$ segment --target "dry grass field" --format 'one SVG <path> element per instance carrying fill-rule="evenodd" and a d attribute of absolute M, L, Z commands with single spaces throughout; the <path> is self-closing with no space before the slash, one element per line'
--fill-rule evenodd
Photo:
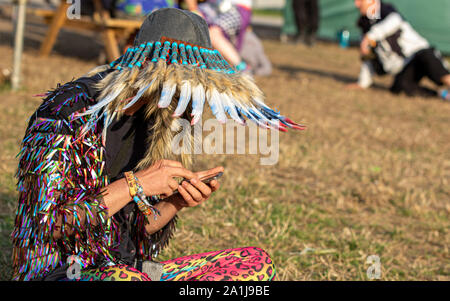
<path fill-rule="evenodd" d="M 307 131 L 280 133 L 280 152 L 278 164 L 271 166 L 259 165 L 260 155 L 199 155 L 196 159 L 196 170 L 221 164 L 226 168 L 221 190 L 210 200 L 201 206 L 180 212 L 179 226 L 175 237 L 159 259 L 165 259 L 218 249 L 246 246 L 256 246 L 266 249 L 274 259 L 277 270 L 276 280 L 368 280 L 366 272 L 370 265 L 365 262 L 369 255 L 378 255 L 381 261 L 381 280 L 450 280 L 450 220 L 450 104 L 436 99 L 409 98 L 391 95 L 387 90 L 390 78 L 378 79 L 375 87 L 368 91 L 348 91 L 344 85 L 356 79 L 359 69 L 357 49 L 341 49 L 337 45 L 321 42 L 313 48 L 280 43 L 274 40 L 264 40 L 264 47 L 274 66 L 273 75 L 255 79 L 267 96 L 267 102 L 295 120 L 308 126 Z M 96 65 L 99 46 L 90 44 L 88 37 L 64 32 L 52 56 L 46 59 L 37 58 L 38 41 L 45 27 L 34 23 L 28 26 L 23 68 L 24 88 L 18 92 L 10 92 L 5 85 L 0 90 L 0 279 L 10 279 L 11 247 L 9 235 L 12 230 L 17 197 L 14 175 L 17 164 L 16 156 L 29 116 L 41 102 L 32 96 L 83 74 Z M 4 20 L 0 24 L 0 68 L 12 67 L 11 27 Z"/>

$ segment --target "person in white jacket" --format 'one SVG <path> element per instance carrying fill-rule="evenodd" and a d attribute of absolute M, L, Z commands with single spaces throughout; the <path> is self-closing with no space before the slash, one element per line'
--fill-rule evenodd
<path fill-rule="evenodd" d="M 436 96 L 438 92 L 418 85 L 423 77 L 427 77 L 437 85 L 446 89 L 450 88 L 450 68 L 439 52 L 431 46 L 427 40 L 414 30 L 412 26 L 408 23 L 392 5 L 384 3 L 379 0 L 355 0 L 355 5 L 360 11 L 361 15 L 358 21 L 358 25 L 364 34 L 360 44 L 360 50 L 362 61 L 358 82 L 348 86 L 352 88 L 365 89 L 372 85 L 374 75 L 380 75 L 389 74 L 395 76 L 394 81 L 390 89 L 394 93 L 404 93 L 409 96 Z M 448 100 L 449 95 L 443 89 L 441 95 Z"/>

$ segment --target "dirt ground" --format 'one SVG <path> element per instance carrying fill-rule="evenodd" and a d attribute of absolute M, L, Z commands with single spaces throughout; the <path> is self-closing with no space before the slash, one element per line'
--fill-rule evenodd
<path fill-rule="evenodd" d="M 335 44 L 320 42 L 313 48 L 282 43 L 268 38 L 263 44 L 274 68 L 272 76 L 255 78 L 266 95 L 268 103 L 295 120 L 308 126 L 306 131 L 280 134 L 280 152 L 278 164 L 271 166 L 260 166 L 260 155 L 199 155 L 196 159 L 196 169 L 222 164 L 226 170 L 221 189 L 211 200 L 201 206 L 180 212 L 179 226 L 175 237 L 159 259 L 164 259 L 219 249 L 247 246 L 257 246 L 265 249 L 272 256 L 277 268 L 276 280 L 368 280 L 368 256 L 375 255 L 381 259 L 381 280 L 450 280 L 449 234 L 450 198 L 450 104 L 436 99 L 411 98 L 389 94 L 390 78 L 377 79 L 375 87 L 367 91 L 349 91 L 345 84 L 356 80 L 359 69 L 357 49 L 341 49 Z M 0 279 L 9 279 L 11 247 L 9 237 L 13 224 L 17 198 L 14 175 L 17 164 L 16 158 L 26 125 L 26 120 L 42 100 L 32 95 L 44 92 L 60 83 L 79 77 L 96 65 L 101 46 L 92 34 L 63 31 L 51 56 L 47 58 L 38 58 L 38 46 L 47 27 L 29 17 L 23 62 L 23 89 L 12 93 L 5 85 L 0 88 L 0 241 Z M 0 69 L 12 67 L 12 29 L 4 12 L 0 17 Z"/>

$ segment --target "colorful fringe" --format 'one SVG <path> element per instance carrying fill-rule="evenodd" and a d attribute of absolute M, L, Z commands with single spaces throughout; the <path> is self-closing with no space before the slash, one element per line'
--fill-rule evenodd
<path fill-rule="evenodd" d="M 77 255 L 83 268 L 96 265 L 115 262 L 111 253 L 120 242 L 119 230 L 114 218 L 108 218 L 107 209 L 101 198 L 102 189 L 109 183 L 105 170 L 105 150 L 101 138 L 102 126 L 84 127 L 91 121 L 89 116 L 76 116 L 76 112 L 82 111 L 94 102 L 77 83 L 69 83 L 46 94 L 47 98 L 33 116 L 22 143 L 22 149 L 19 154 L 19 166 L 17 171 L 19 199 L 15 222 L 15 228 L 12 234 L 13 252 L 13 280 L 28 280 L 42 277 L 55 268 L 63 265 L 70 255 Z M 138 258 L 149 259 L 156 255 L 168 242 L 175 227 L 176 218 L 154 235 L 145 235 L 145 225 L 148 220 L 138 211 L 133 222 L 134 242 L 138 249 Z M 54 238 L 54 233 L 60 233 L 61 239 Z M 60 230 L 58 226 L 58 219 L 62 220 Z"/>

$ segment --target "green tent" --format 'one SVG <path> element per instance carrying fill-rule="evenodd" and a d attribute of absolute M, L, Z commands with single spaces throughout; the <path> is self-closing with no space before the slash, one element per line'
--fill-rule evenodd
<path fill-rule="evenodd" d="M 450 54 L 450 0 L 384 0 L 384 2 L 394 4 L 403 17 L 411 23 L 414 28 L 434 46 L 444 53 Z M 354 0 L 319 0 L 320 10 L 320 23 L 319 36 L 322 38 L 336 40 L 339 31 L 346 27 L 350 32 L 350 37 L 352 41 L 358 41 L 360 38 L 360 32 L 356 25 L 359 12 L 354 6 Z M 294 20 L 294 15 L 292 9 L 292 0 L 286 0 L 286 4 L 283 10 L 284 20 L 284 25 L 281 32 L 289 35 L 297 32 Z"/>

